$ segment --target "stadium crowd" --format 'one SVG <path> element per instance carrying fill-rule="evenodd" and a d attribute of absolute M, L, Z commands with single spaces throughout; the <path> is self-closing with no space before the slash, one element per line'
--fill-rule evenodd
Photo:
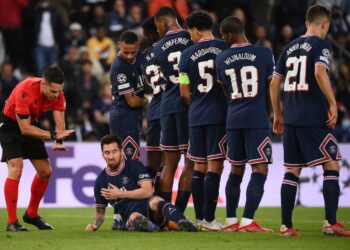
<path fill-rule="evenodd" d="M 0 106 L 1 110 L 15 85 L 29 75 L 41 76 L 45 67 L 52 64 L 58 64 L 62 69 L 66 78 L 64 91 L 67 101 L 66 120 L 67 128 L 76 128 L 76 134 L 70 140 L 83 141 L 92 141 L 97 140 L 109 132 L 109 110 L 112 100 L 109 79 L 109 71 L 112 62 L 115 58 L 117 49 L 116 42 L 123 31 L 130 30 L 136 32 L 141 40 L 143 39 L 141 24 L 147 16 L 152 16 L 162 6 L 174 6 L 181 22 L 191 11 L 203 9 L 209 12 L 215 22 L 213 34 L 219 38 L 219 24 L 227 15 L 235 15 L 244 22 L 248 41 L 272 49 L 276 60 L 285 45 L 305 32 L 304 14 L 309 6 L 316 3 L 322 4 L 332 9 L 332 18 L 328 40 L 332 45 L 333 58 L 330 73 L 337 101 L 339 117 L 336 128 L 336 136 L 339 142 L 350 142 L 350 70 L 349 66 L 350 54 L 350 0 L 297 0 L 291 1 L 273 0 L 167 0 L 20 0 L 1 0 L 0 5 Z M 47 114 L 40 121 L 43 128 L 50 129 L 52 122 L 51 114 Z M 140 49 L 145 48 L 150 45 L 144 41 Z M 276 135 L 273 140 L 281 140 Z"/>

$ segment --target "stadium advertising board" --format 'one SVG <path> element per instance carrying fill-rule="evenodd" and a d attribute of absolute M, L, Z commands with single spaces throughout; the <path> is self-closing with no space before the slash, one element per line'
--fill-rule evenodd
<path fill-rule="evenodd" d="M 50 149 L 48 144 L 48 151 L 53 170 L 53 174 L 47 191 L 41 204 L 41 207 L 81 207 L 90 206 L 94 203 L 93 194 L 93 189 L 94 181 L 99 173 L 105 166 L 100 151 L 100 147 L 99 143 L 67 143 L 69 150 L 68 152 L 55 152 Z M 298 196 L 298 202 L 305 206 L 323 206 L 322 185 L 323 180 L 322 169 L 319 165 L 318 167 L 309 169 L 304 169 L 301 178 Z M 281 144 L 273 144 L 273 158 L 274 162 L 269 168 L 269 174 L 266 183 L 264 196 L 260 206 L 280 206 L 280 187 L 284 172 L 283 167 L 283 149 Z M 341 193 L 339 205 L 350 207 L 350 144 L 342 144 L 340 147 L 343 156 L 340 181 Z M 18 207 L 26 207 L 29 202 L 29 190 L 35 172 L 29 161 L 25 161 L 25 163 L 19 188 L 19 192 Z M 230 165 L 225 161 L 225 168 L 221 179 L 219 203 L 218 206 L 225 206 L 225 186 L 230 170 Z M 245 192 L 251 171 L 248 165 L 241 187 L 242 191 L 240 201 L 240 206 L 244 206 L 245 200 Z M 7 168 L 5 164 L 1 162 L 0 173 L 0 188 L 2 191 L 7 175 Z M 182 169 L 183 159 L 182 159 L 175 178 L 174 186 L 175 194 L 177 187 L 180 174 Z M 5 207 L 4 195 L 0 195 L 0 207 Z M 143 147 L 141 153 L 141 160 L 145 161 L 145 148 Z"/>

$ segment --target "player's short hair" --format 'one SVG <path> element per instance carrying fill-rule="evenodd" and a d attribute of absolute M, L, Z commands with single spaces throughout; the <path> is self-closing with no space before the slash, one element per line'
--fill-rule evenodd
<path fill-rule="evenodd" d="M 122 42 L 126 43 L 127 44 L 134 44 L 138 42 L 138 38 L 135 32 L 129 31 L 124 31 L 121 35 L 119 41 Z"/>
<path fill-rule="evenodd" d="M 152 16 L 148 17 L 147 17 L 142 24 L 142 29 L 146 32 L 157 32 L 157 28 L 154 22 L 154 17 Z"/>
<path fill-rule="evenodd" d="M 113 143 L 117 143 L 117 144 L 120 150 L 121 148 L 122 150 L 122 141 L 123 141 L 121 137 L 116 135 L 109 134 L 104 136 L 103 136 L 100 141 L 101 145 L 101 149 L 103 152 L 103 146 L 109 144 Z"/>
<path fill-rule="evenodd" d="M 175 10 L 173 8 L 169 7 L 161 7 L 156 13 L 154 16 L 154 20 L 156 21 L 160 18 L 166 16 L 168 16 L 175 19 L 177 18 L 177 14 Z"/>
<path fill-rule="evenodd" d="M 46 68 L 43 73 L 43 78 L 49 82 L 50 83 L 52 83 L 63 84 L 64 80 L 64 74 L 62 70 L 57 66 L 51 66 L 47 68 Z"/>
<path fill-rule="evenodd" d="M 242 22 L 239 18 L 232 16 L 227 16 L 221 23 L 220 28 L 222 32 L 227 33 L 240 34 L 244 33 L 244 26 Z"/>
<path fill-rule="evenodd" d="M 327 8 L 321 5 L 317 5 L 317 4 L 309 7 L 306 14 L 306 21 L 312 23 L 323 17 L 326 17 L 329 21 L 331 18 L 331 11 Z"/>
<path fill-rule="evenodd" d="M 207 30 L 211 30 L 213 26 L 213 21 L 210 15 L 205 11 L 196 11 L 187 16 L 186 21 L 187 27 L 191 29 L 191 28 L 195 28 L 199 30 L 200 31 Z"/>

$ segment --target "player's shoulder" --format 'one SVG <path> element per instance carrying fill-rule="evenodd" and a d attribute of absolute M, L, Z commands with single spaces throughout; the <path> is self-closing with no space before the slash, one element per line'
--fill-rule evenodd
<path fill-rule="evenodd" d="M 218 66 L 222 65 L 220 63 L 224 61 L 227 57 L 231 56 L 233 52 L 231 48 L 229 46 L 226 50 L 222 51 L 223 52 L 219 54 L 216 58 L 217 66 Z"/>
<path fill-rule="evenodd" d="M 141 161 L 137 160 L 133 160 L 127 159 L 129 160 L 125 160 L 125 166 L 132 168 L 135 167 L 139 167 L 137 168 L 141 167 L 145 168 L 144 164 Z"/>
<path fill-rule="evenodd" d="M 19 91 L 22 93 L 24 92 L 28 94 L 29 95 L 31 95 L 37 92 L 36 90 L 41 87 L 40 86 L 42 78 L 36 77 L 29 77 L 17 84 L 15 88 L 16 92 Z"/>

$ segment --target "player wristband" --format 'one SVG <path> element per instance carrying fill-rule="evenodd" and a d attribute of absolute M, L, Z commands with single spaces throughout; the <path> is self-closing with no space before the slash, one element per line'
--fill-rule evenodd
<path fill-rule="evenodd" d="M 56 142 L 58 144 L 63 144 L 63 139 L 56 139 L 55 143 Z"/>
<path fill-rule="evenodd" d="M 50 131 L 50 135 L 52 140 L 56 140 L 56 131 Z"/>
<path fill-rule="evenodd" d="M 190 80 L 187 74 L 181 73 L 179 73 L 179 78 L 180 84 L 188 85 L 190 84 Z"/>

